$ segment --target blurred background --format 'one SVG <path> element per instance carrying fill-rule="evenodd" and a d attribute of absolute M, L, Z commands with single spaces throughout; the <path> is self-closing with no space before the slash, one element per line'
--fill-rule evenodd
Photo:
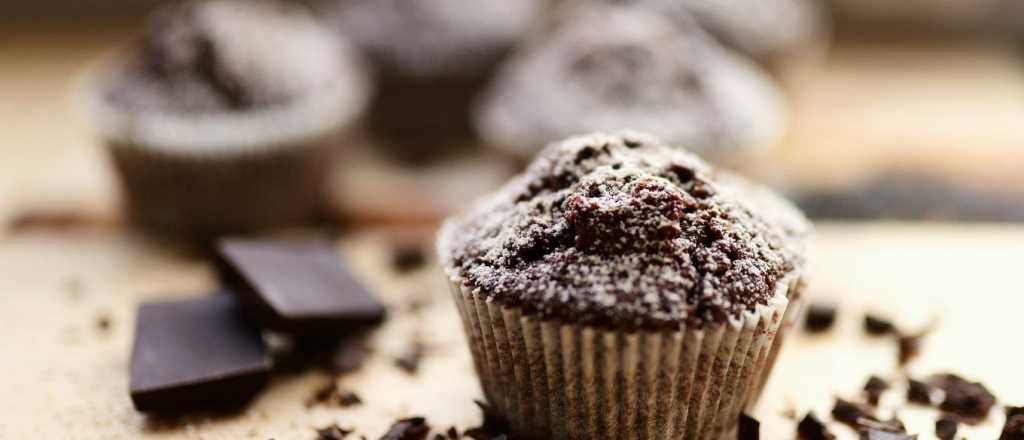
<path fill-rule="evenodd" d="M 881 219 L 1013 222 L 1024 219 L 1023 175 L 1024 78 L 1017 21 L 1024 13 L 1010 0 L 822 1 L 777 0 L 758 7 L 708 6 L 710 2 L 608 1 L 534 1 L 508 6 L 494 1 L 460 9 L 453 1 L 424 7 L 351 0 L 304 2 L 298 7 L 359 52 L 357 64 L 372 80 L 359 86 L 370 96 L 338 144 L 316 220 L 359 224 L 432 223 L 520 169 L 541 144 L 581 131 L 640 127 L 767 182 L 793 197 L 811 215 L 820 219 Z M 123 58 L 161 31 L 147 15 L 159 8 L 172 12 L 185 6 L 161 1 L 72 1 L 0 2 L 0 89 L 3 130 L 0 136 L 0 213 L 9 229 L 36 223 L 85 221 L 119 225 L 136 217 L 122 195 L 130 183 L 107 158 L 113 135 L 98 125 L 81 97 L 104 85 L 84 73 L 102 58 Z M 678 28 L 672 37 L 689 43 L 660 50 L 650 37 L 631 34 L 629 21 L 590 17 L 583 10 L 603 9 L 611 16 L 630 8 L 661 17 L 633 17 L 634 24 L 660 20 Z M 609 32 L 599 38 L 573 29 L 590 20 L 607 20 Z M 689 75 L 688 91 L 653 74 L 659 71 Z M 189 109 L 194 114 L 244 112 L 246 108 Z M 650 98 L 650 90 L 668 90 L 668 97 Z M 175 113 L 174 108 L 155 105 L 154 113 Z M 637 47 L 632 53 L 607 49 Z M 166 75 L 155 83 L 179 81 Z M 274 61 L 273 52 L 255 55 Z"/>

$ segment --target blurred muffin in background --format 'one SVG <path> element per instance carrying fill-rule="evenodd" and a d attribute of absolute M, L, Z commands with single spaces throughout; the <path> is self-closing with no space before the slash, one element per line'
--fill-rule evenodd
<path fill-rule="evenodd" d="M 593 4 L 563 9 L 553 23 L 504 65 L 487 95 L 482 99 L 475 122 L 487 143 L 525 159 L 545 144 L 574 134 L 627 127 L 651 133 L 672 145 L 689 148 L 705 156 L 721 160 L 740 157 L 776 144 L 785 130 L 786 110 L 784 100 L 774 81 L 754 63 L 725 49 L 692 21 L 684 25 L 682 17 L 675 22 L 645 9 L 626 6 Z"/>
<path fill-rule="evenodd" d="M 377 136 L 387 141 L 399 158 L 418 160 L 437 156 L 439 147 L 470 143 L 475 138 L 469 115 L 470 103 L 493 72 L 495 67 L 532 27 L 544 9 L 543 0 L 417 0 L 332 0 L 329 14 L 339 30 L 353 39 L 376 65 L 378 89 L 371 106 L 370 125 Z"/>
<path fill-rule="evenodd" d="M 819 0 L 743 0 L 721 1 L 695 0 L 603 0 L 608 3 L 625 4 L 649 8 L 687 26 L 694 20 L 723 44 L 744 54 L 769 67 L 778 68 L 794 59 L 809 55 L 817 55 L 827 42 L 830 31 L 829 19 Z"/>
<path fill-rule="evenodd" d="M 128 209 L 138 224 L 160 233 L 206 237 L 226 233 L 241 232 L 305 220 L 314 216 L 322 203 L 330 159 L 343 134 L 361 114 L 368 100 L 370 84 L 355 51 L 318 22 L 300 5 L 267 1 L 214 0 L 202 2 L 187 2 L 160 9 L 150 17 L 141 36 L 127 48 L 99 62 L 88 83 L 88 114 L 108 145 L 121 180 Z"/>

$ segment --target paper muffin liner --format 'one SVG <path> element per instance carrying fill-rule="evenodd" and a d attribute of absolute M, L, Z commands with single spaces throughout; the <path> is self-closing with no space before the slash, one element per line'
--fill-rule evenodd
<path fill-rule="evenodd" d="M 524 314 L 520 309 L 488 302 L 485 296 L 464 288 L 458 280 L 450 280 L 450 287 L 463 322 L 474 363 L 486 400 L 507 420 L 514 435 L 523 438 L 568 439 L 718 439 L 733 433 L 740 413 L 750 408 L 760 393 L 782 340 L 783 324 L 798 295 L 799 279 L 795 275 L 779 283 L 773 302 L 729 323 L 676 331 L 617 331 L 562 322 Z"/>

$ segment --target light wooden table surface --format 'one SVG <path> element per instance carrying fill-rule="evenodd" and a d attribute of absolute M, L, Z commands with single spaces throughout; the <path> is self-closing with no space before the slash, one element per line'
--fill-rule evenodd
<path fill-rule="evenodd" d="M 393 317 L 372 336 L 374 354 L 366 368 L 340 379 L 342 386 L 360 393 L 366 404 L 346 409 L 304 407 L 307 396 L 329 378 L 317 373 L 278 378 L 243 414 L 231 417 L 188 417 L 181 420 L 152 420 L 132 410 L 127 392 L 127 371 L 135 307 L 141 301 L 200 294 L 215 286 L 209 267 L 200 260 L 182 256 L 115 226 L 66 230 L 28 230 L 0 238 L 0 439 L 47 438 L 92 439 L 177 438 L 200 439 L 312 439 L 314 427 L 336 422 L 374 437 L 398 416 L 425 415 L 436 428 L 477 424 L 479 415 L 471 400 L 480 397 L 455 312 L 433 264 L 414 274 L 399 277 L 388 270 L 387 242 L 377 229 L 348 235 L 339 247 L 356 272 L 393 308 Z M 781 415 L 789 409 L 827 414 L 833 395 L 853 396 L 870 374 L 894 375 L 895 345 L 862 337 L 858 324 L 865 310 L 879 311 L 912 328 L 940 316 L 940 326 L 927 340 L 922 356 L 909 370 L 915 375 L 948 370 L 984 381 L 1007 403 L 1024 405 L 1024 356 L 1019 339 L 1024 298 L 1019 273 L 1024 256 L 1024 226 L 884 224 L 820 224 L 811 290 L 815 295 L 842 303 L 839 325 L 830 335 L 791 338 L 757 414 L 765 423 L 765 438 L 793 438 L 793 423 Z M 856 164 L 902 155 L 885 150 L 886 139 L 920 153 L 920 157 L 951 157 L 980 144 L 991 146 L 975 158 L 980 163 L 998 162 L 1024 138 L 1017 124 L 1024 115 L 1024 79 L 1018 61 L 1003 49 L 853 47 L 839 47 L 824 75 L 807 80 L 793 91 L 798 116 L 786 155 L 788 164 L 831 164 L 810 169 L 844 168 L 838 157 L 863 144 L 872 159 L 847 159 Z M 116 186 L 101 155 L 72 109 L 69 93 L 76 73 L 86 62 L 127 34 L 124 26 L 60 29 L 4 28 L 0 38 L 0 222 L 26 209 L 70 206 L 102 212 L 116 212 Z M 392 360 L 414 333 L 423 336 L 431 347 L 418 374 L 412 377 L 393 367 Z M 923 410 L 900 412 L 911 429 L 930 439 L 934 415 Z M 1002 417 L 993 417 L 989 424 L 966 432 L 970 439 L 996 438 Z M 406 307 L 410 295 L 429 300 L 418 313 Z M 956 105 L 942 107 L 934 94 L 950 91 Z M 104 332 L 95 325 L 100 316 L 110 316 L 113 326 Z M 890 61 L 884 69 L 864 69 L 879 59 Z M 981 81 L 973 92 L 953 86 Z M 845 439 L 855 438 L 847 428 L 834 428 Z M 952 153 L 937 154 L 922 145 L 933 145 Z M 969 124 L 934 124 L 966 118 Z M 904 117 L 886 118 L 876 110 Z M 900 56 L 925 53 L 924 59 Z"/>

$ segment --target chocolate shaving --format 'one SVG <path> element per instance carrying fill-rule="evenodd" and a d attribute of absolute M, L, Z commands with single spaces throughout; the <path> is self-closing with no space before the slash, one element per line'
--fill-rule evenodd
<path fill-rule="evenodd" d="M 345 438 L 354 431 L 341 428 L 338 424 L 334 424 L 323 428 L 316 429 L 317 435 L 316 440 L 341 440 Z"/>
<path fill-rule="evenodd" d="M 996 401 L 995 397 L 983 384 L 976 382 L 971 382 L 954 374 L 947 374 L 933 375 L 929 381 L 931 385 L 943 391 L 945 395 L 938 407 L 944 411 L 960 416 L 964 422 L 973 424 L 979 422 L 987 417 L 990 410 Z"/>
<path fill-rule="evenodd" d="M 871 376 L 864 386 L 863 390 L 867 401 L 873 406 L 877 406 L 884 391 L 886 391 L 890 386 L 888 382 L 876 376 Z"/>
<path fill-rule="evenodd" d="M 999 440 L 1024 440 L 1024 407 L 1006 407 L 1006 420 Z"/>
<path fill-rule="evenodd" d="M 873 336 L 879 336 L 889 334 L 895 332 L 895 326 L 889 321 L 872 314 L 866 314 L 864 321 L 864 328 L 866 333 Z"/>
<path fill-rule="evenodd" d="M 836 306 L 829 304 L 810 304 L 805 321 L 805 330 L 810 333 L 819 333 L 829 330 L 834 325 L 837 312 Z"/>
<path fill-rule="evenodd" d="M 908 381 L 907 402 L 928 406 L 932 406 L 936 403 L 935 394 L 935 388 L 931 385 L 922 381 L 911 379 Z"/>
<path fill-rule="evenodd" d="M 853 403 L 837 397 L 835 404 L 831 413 L 833 418 L 838 421 L 857 429 L 862 425 L 862 420 L 878 422 L 879 420 L 873 415 L 872 410 L 864 405 Z"/>
<path fill-rule="evenodd" d="M 814 416 L 813 412 L 809 412 L 799 423 L 797 427 L 797 432 L 799 440 L 835 440 L 835 435 L 831 433 L 825 425 Z"/>
<path fill-rule="evenodd" d="M 391 427 L 388 432 L 383 435 L 379 440 L 422 440 L 426 438 L 431 428 L 426 423 L 425 417 L 413 417 L 396 421 Z"/>
<path fill-rule="evenodd" d="M 923 333 L 912 335 L 901 335 L 898 340 L 898 360 L 900 367 L 905 365 L 915 358 L 919 356 L 920 352 L 921 342 L 925 334 Z"/>
<path fill-rule="evenodd" d="M 944 415 L 935 421 L 935 429 L 936 437 L 941 440 L 953 440 L 958 430 L 959 421 L 955 418 L 948 415 Z"/>
<path fill-rule="evenodd" d="M 741 413 L 738 421 L 737 440 L 760 440 L 760 422 L 756 419 L 744 413 Z"/>

